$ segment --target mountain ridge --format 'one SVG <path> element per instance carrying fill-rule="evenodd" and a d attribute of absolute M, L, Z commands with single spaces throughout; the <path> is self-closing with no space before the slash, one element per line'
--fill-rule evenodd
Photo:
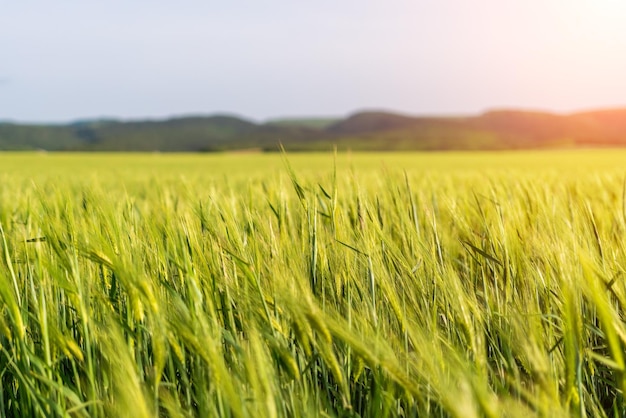
<path fill-rule="evenodd" d="M 287 118 L 258 122 L 231 114 L 187 115 L 158 119 L 121 120 L 112 118 L 83 119 L 63 124 L 23 124 L 16 122 L 0 122 L 0 150 L 99 151 L 135 151 L 202 152 L 254 149 L 276 151 L 282 145 L 289 151 L 320 151 L 334 148 L 360 150 L 486 150 L 589 147 L 626 147 L 626 108 L 608 108 L 563 114 L 543 111 L 508 109 L 489 110 L 476 115 L 454 116 L 417 116 L 388 111 L 364 110 L 353 113 L 343 118 Z"/>

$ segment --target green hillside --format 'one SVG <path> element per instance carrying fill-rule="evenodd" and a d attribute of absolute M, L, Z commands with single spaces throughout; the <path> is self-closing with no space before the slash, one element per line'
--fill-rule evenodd
<path fill-rule="evenodd" d="M 378 111 L 359 112 L 342 119 L 322 118 L 281 119 L 260 123 L 229 115 L 193 116 L 159 120 L 118 121 L 114 120 L 90 120 L 61 125 L 31 125 L 12 123 L 0 123 L 0 150 L 101 151 L 135 151 L 204 152 L 252 149 L 263 151 L 277 151 L 281 143 L 287 150 L 298 151 L 328 150 L 333 148 L 359 150 L 486 150 L 626 146 L 626 109 L 610 109 L 564 115 L 555 113 L 512 110 L 490 111 L 476 116 L 454 117 L 418 117 Z"/>
<path fill-rule="evenodd" d="M 292 118 L 276 119 L 272 119 L 266 122 L 266 124 L 284 127 L 298 127 L 303 128 L 318 129 L 322 130 L 327 128 L 341 120 L 340 118 L 332 118 Z"/>
<path fill-rule="evenodd" d="M 5 150 L 34 150 L 38 149 L 53 150 L 62 150 L 77 149 L 83 146 L 83 141 L 75 133 L 71 126 L 31 125 L 20 125 L 12 123 L 0 123 L 0 149 Z"/>
<path fill-rule="evenodd" d="M 434 118 L 414 117 L 385 112 L 361 112 L 352 115 L 330 126 L 327 131 L 340 135 L 345 134 L 367 134 L 369 133 L 410 129 L 417 131 L 421 129 L 446 125 L 454 120 L 450 118 Z"/>
<path fill-rule="evenodd" d="M 117 150 L 130 151 L 151 151 L 155 150 L 164 151 L 206 151 L 218 146 L 219 144 L 250 132 L 255 129 L 255 124 L 235 117 L 218 115 L 207 117 L 189 117 L 173 119 L 162 121 L 142 121 L 122 123 L 110 123 L 103 125 L 94 125 L 82 126 L 74 131 L 84 140 L 84 150 L 98 150 L 113 151 Z"/>

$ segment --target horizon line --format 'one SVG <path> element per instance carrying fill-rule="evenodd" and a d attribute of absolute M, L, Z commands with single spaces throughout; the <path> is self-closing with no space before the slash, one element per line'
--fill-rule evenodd
<path fill-rule="evenodd" d="M 257 118 L 249 117 L 240 113 L 231 111 L 214 111 L 202 112 L 198 111 L 182 112 L 176 112 L 160 116 L 133 116 L 129 117 L 104 115 L 88 117 L 79 117 L 62 120 L 23 120 L 0 117 L 0 124 L 33 125 L 67 125 L 91 122 L 118 122 L 122 123 L 143 122 L 157 122 L 189 118 L 230 117 L 259 124 L 266 124 L 284 121 L 303 120 L 345 119 L 361 113 L 384 113 L 416 118 L 445 118 L 474 117 L 496 112 L 512 112 L 550 114 L 560 116 L 571 116 L 579 114 L 621 110 L 626 110 L 626 104 L 622 105 L 582 108 L 571 111 L 557 111 L 540 107 L 510 106 L 499 106 L 489 107 L 476 112 L 425 112 L 415 113 L 382 107 L 364 107 L 339 115 L 323 114 L 274 116 L 263 118 Z"/>

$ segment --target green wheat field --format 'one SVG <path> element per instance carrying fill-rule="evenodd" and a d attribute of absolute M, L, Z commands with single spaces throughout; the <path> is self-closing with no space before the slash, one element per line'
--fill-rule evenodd
<path fill-rule="evenodd" d="M 626 415 L 626 324 L 623 317 L 626 306 L 626 151 L 583 150 L 566 152 L 363 154 L 225 154 L 219 155 L 2 153 L 0 159 L 0 417 L 419 417 L 609 417 Z"/>

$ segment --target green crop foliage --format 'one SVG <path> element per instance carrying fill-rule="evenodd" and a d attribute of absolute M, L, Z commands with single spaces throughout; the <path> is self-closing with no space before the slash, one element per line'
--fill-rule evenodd
<path fill-rule="evenodd" d="M 0 154 L 0 416 L 135 417 L 423 417 L 625 416 L 626 216 L 624 150 L 506 153 L 224 155 L 98 154 Z"/>

